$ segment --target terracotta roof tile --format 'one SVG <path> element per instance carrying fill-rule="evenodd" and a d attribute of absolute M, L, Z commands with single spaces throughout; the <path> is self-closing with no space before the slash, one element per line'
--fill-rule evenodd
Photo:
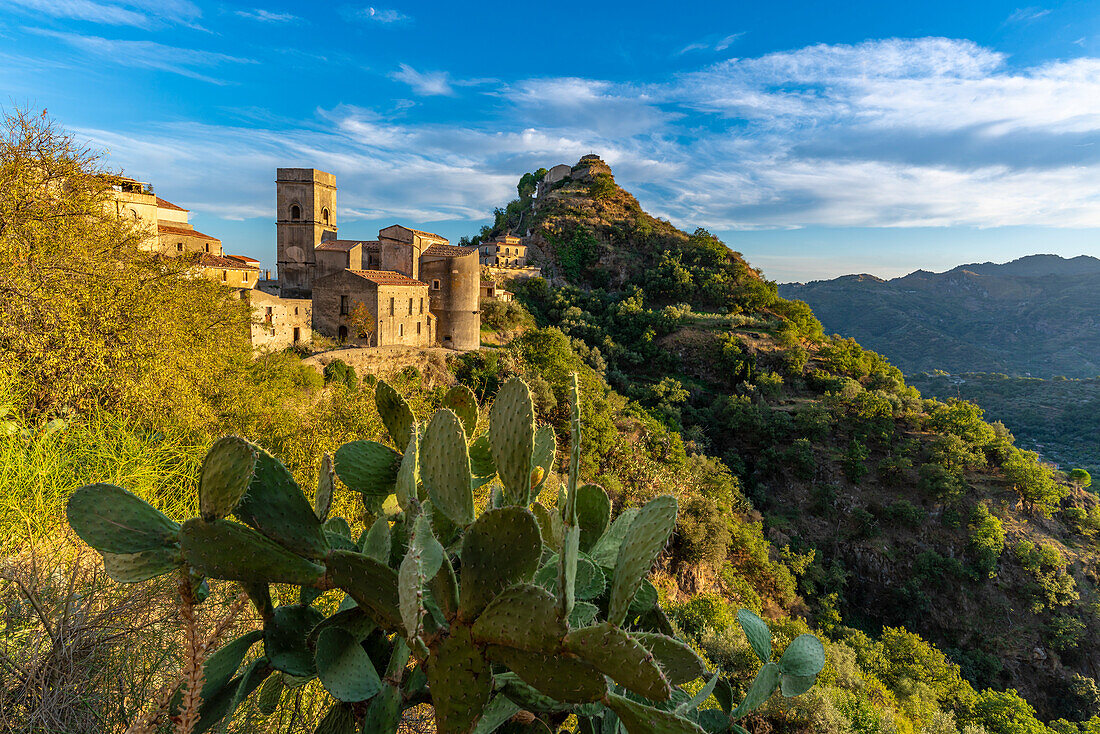
<path fill-rule="evenodd" d="M 218 238 L 210 236 L 189 227 L 182 227 L 158 222 L 158 234 L 189 236 L 195 237 L 213 242 L 222 242 Z"/>
<path fill-rule="evenodd" d="M 448 242 L 448 239 L 440 235 L 433 233 L 415 229 L 411 229 L 412 232 L 423 237 L 428 237 L 445 241 L 443 242 Z"/>
<path fill-rule="evenodd" d="M 328 251 L 348 252 L 356 246 L 362 244 L 360 240 L 350 240 L 331 239 L 324 240 L 316 246 L 315 250 Z"/>
<path fill-rule="evenodd" d="M 203 252 L 198 262 L 199 267 L 233 270 L 260 270 L 256 267 L 242 262 L 232 257 L 218 256 Z"/>
<path fill-rule="evenodd" d="M 434 244 L 422 252 L 422 256 L 429 256 L 452 257 L 466 255 L 479 252 L 477 247 L 464 247 L 449 245 L 436 245 Z"/>
<path fill-rule="evenodd" d="M 411 278 L 401 273 L 394 271 L 368 270 L 350 270 L 350 272 L 360 277 L 380 285 L 421 286 L 426 288 L 428 284 Z"/>
<path fill-rule="evenodd" d="M 256 263 L 261 262 L 257 259 L 246 256 L 240 255 L 224 255 L 227 257 L 237 260 L 241 261 L 247 264 Z"/>
<path fill-rule="evenodd" d="M 159 197 L 156 197 L 156 204 L 158 208 L 187 212 L 188 210 L 165 200 Z"/>

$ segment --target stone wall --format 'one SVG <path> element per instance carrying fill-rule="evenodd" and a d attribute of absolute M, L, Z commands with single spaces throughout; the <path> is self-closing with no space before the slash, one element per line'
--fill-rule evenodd
<path fill-rule="evenodd" d="M 436 319 L 431 315 L 428 289 L 424 286 L 378 285 L 378 309 L 375 314 L 377 323 L 374 342 L 374 346 L 388 346 L 395 345 L 425 347 L 434 344 L 433 326 Z"/>

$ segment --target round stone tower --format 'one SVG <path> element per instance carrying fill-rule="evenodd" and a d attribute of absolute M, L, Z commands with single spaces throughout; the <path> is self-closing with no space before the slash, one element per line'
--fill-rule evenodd
<path fill-rule="evenodd" d="M 431 311 L 437 318 L 436 337 L 441 346 L 458 350 L 471 350 L 480 348 L 480 268 L 477 248 L 432 244 L 420 257 L 420 281 L 428 283 Z"/>

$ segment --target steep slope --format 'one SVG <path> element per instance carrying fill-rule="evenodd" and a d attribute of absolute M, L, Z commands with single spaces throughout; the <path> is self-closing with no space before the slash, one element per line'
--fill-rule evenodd
<path fill-rule="evenodd" d="M 839 639 L 853 640 L 851 627 L 889 636 L 891 626 L 902 625 L 942 645 L 974 686 L 1018 689 L 1048 720 L 1060 716 L 1080 721 L 1100 712 L 1100 698 L 1088 699 L 1100 664 L 1100 622 L 1095 613 L 1100 509 L 1094 496 L 1071 486 L 1032 454 L 1017 449 L 1004 426 L 984 422 L 981 410 L 969 403 L 922 400 L 895 366 L 851 340 L 827 337 L 805 303 L 785 300 L 743 258 L 702 229 L 689 236 L 644 213 L 632 196 L 618 188 L 604 162 L 588 156 L 542 200 L 523 197 L 506 207 L 474 240 L 508 231 L 522 234 L 547 278 L 513 283 L 512 288 L 542 326 L 554 326 L 570 339 L 574 351 L 615 388 L 643 405 L 653 417 L 682 434 L 689 453 L 722 458 L 762 518 L 774 554 L 795 572 L 803 602 L 787 605 Z M 736 535 L 696 571 L 693 591 L 715 590 L 736 603 L 745 603 L 746 560 Z M 987 285 L 974 274 L 950 275 L 977 294 L 1038 284 Z M 853 291 L 875 293 L 882 281 L 855 277 Z M 906 283 L 912 289 L 939 276 L 916 273 Z M 954 709 L 961 722 L 967 708 L 959 703 Z"/>
<path fill-rule="evenodd" d="M 1051 255 L 1034 255 L 1003 264 L 986 263 L 960 266 L 944 273 L 918 271 L 889 281 L 865 275 L 779 286 L 782 297 L 803 299 L 813 308 L 827 330 L 856 338 L 860 343 L 887 356 L 907 374 L 938 369 L 951 372 L 982 371 L 1049 378 L 1057 375 L 1086 378 L 1100 373 L 1100 259 L 1083 256 L 1067 259 Z"/>

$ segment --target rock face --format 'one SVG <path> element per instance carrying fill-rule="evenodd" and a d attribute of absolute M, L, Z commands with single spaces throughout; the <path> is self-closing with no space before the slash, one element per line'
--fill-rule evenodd
<path fill-rule="evenodd" d="M 1052 255 L 1034 255 L 1003 264 L 967 264 L 941 274 L 919 271 L 889 281 L 866 275 L 846 276 L 832 280 L 779 286 L 782 297 L 806 300 L 828 331 L 856 338 L 863 346 L 882 353 L 908 374 L 939 369 L 954 372 L 979 371 L 1046 377 L 1058 375 L 1086 378 L 1100 373 L 1100 260 L 1084 256 L 1068 259 Z"/>

